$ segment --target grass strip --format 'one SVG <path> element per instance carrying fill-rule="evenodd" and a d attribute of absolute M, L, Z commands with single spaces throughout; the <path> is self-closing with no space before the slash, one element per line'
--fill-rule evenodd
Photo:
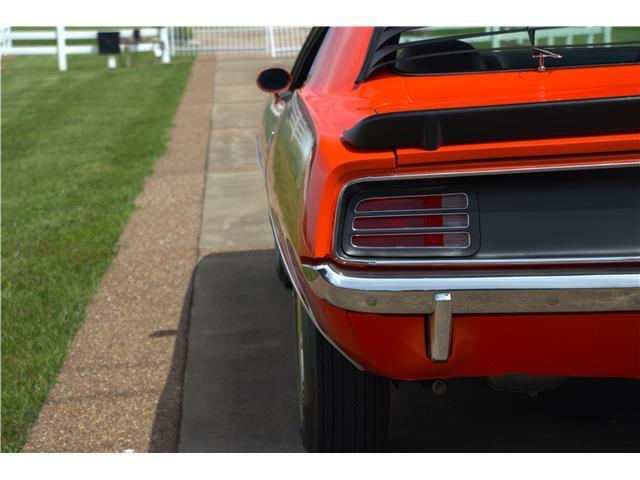
<path fill-rule="evenodd" d="M 2 58 L 1 78 L 2 138 L 2 329 L 1 336 L 2 358 L 2 451 L 9 452 L 21 449 L 64 360 L 70 343 L 82 321 L 85 309 L 96 287 L 112 261 L 118 237 L 134 208 L 133 203 L 154 163 L 165 151 L 172 120 L 186 85 L 192 63 L 192 58 L 174 58 L 172 64 L 162 65 L 150 54 L 133 54 L 131 68 L 106 69 L 106 58 L 92 55 L 69 56 L 69 72 L 58 73 L 56 56 Z"/>

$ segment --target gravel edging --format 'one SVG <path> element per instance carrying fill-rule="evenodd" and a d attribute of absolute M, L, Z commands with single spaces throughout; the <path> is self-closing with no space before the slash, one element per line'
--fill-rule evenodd
<path fill-rule="evenodd" d="M 200 56 L 194 63 L 189 82 L 176 114 L 166 154 L 156 162 L 153 174 L 146 179 L 143 191 L 136 201 L 137 208 L 120 236 L 117 253 L 87 309 L 84 322 L 73 340 L 64 364 L 24 448 L 24 452 L 68 452 L 175 451 L 178 433 L 186 330 L 186 311 L 190 302 L 189 283 L 199 256 L 198 243 L 201 225 L 207 151 L 209 141 L 215 66 L 213 57 Z"/>

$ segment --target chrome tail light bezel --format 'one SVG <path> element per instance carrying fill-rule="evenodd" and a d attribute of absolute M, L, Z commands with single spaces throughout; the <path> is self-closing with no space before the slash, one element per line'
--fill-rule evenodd
<path fill-rule="evenodd" d="M 475 254 L 480 246 L 480 237 L 477 198 L 472 188 L 462 183 L 443 185 L 440 181 L 436 184 L 428 181 L 408 187 L 406 184 L 388 185 L 378 185 L 371 183 L 358 188 L 342 203 L 343 207 L 340 218 L 337 248 L 340 257 L 359 259 L 368 258 L 404 258 L 427 259 L 450 257 L 469 257 Z M 418 235 L 446 234 L 448 233 L 468 233 L 468 240 L 465 246 L 422 246 L 418 247 L 396 246 L 382 247 L 356 246 L 353 241 L 354 236 L 369 235 L 373 236 L 390 235 Z M 395 210 L 357 210 L 357 206 L 368 200 L 452 195 L 464 195 L 466 199 L 466 206 Z M 448 226 L 396 227 L 357 229 L 355 224 L 357 219 L 388 217 L 428 217 L 433 215 L 444 217 L 466 215 L 467 223 L 459 226 Z"/>

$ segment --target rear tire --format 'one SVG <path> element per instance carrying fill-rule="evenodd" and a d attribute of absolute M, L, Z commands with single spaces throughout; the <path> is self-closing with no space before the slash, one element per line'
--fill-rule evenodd
<path fill-rule="evenodd" d="M 316 328 L 294 291 L 293 297 L 296 327 L 296 352 L 298 372 L 298 404 L 303 444 L 309 452 L 346 452 L 381 451 L 384 447 L 387 435 L 389 416 L 389 379 L 360 371 L 329 343 Z"/>

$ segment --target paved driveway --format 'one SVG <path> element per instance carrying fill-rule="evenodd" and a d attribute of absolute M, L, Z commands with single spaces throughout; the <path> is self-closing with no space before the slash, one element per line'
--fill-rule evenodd
<path fill-rule="evenodd" d="M 301 451 L 296 414 L 291 293 L 278 282 L 273 267 L 273 251 L 214 254 L 202 259 L 195 274 L 189 333 L 180 445 L 182 452 L 244 452 Z M 546 451 L 640 451 L 640 382 L 619 380 L 575 380 L 566 387 L 541 394 L 536 398 L 491 390 L 483 379 L 466 379 L 450 382 L 447 395 L 438 396 L 416 384 L 402 383 L 391 395 L 391 423 L 388 446 L 389 451 Z"/>
<path fill-rule="evenodd" d="M 263 181 L 255 160 L 255 137 L 266 96 L 255 87 L 256 74 L 266 66 L 290 66 L 291 59 L 220 58 L 216 63 L 211 129 L 201 235 L 199 245 L 201 254 L 216 253 L 201 260 L 194 276 L 179 447 L 181 452 L 302 452 L 298 431 L 293 352 L 293 324 L 290 291 L 281 286 L 274 273 L 272 250 L 273 240 L 266 214 L 267 208 Z M 640 382 L 603 380 L 576 380 L 567 387 L 532 398 L 492 390 L 482 378 L 450 382 L 449 392 L 440 398 L 418 385 L 405 383 L 392 392 L 389 451 L 640 451 Z"/>

